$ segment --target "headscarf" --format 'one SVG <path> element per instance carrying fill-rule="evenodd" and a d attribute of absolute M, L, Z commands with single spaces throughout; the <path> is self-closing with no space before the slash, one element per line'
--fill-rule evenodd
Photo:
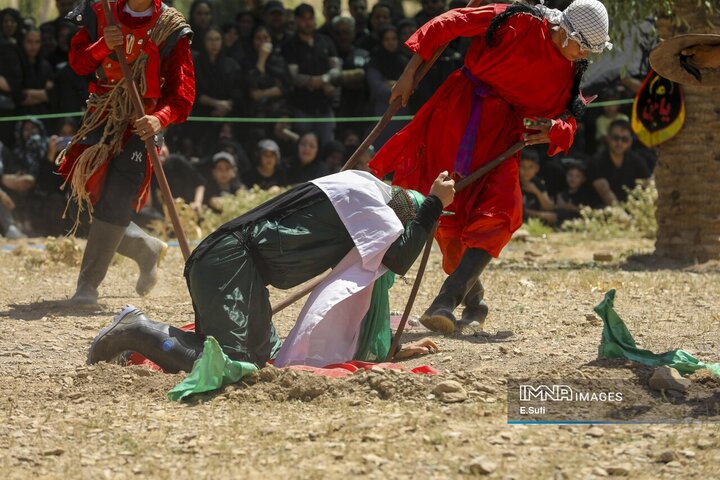
<path fill-rule="evenodd" d="M 414 219 L 420 207 L 425 199 L 424 195 L 416 191 L 393 186 L 392 189 L 392 198 L 387 204 L 397 215 L 403 225 L 406 225 Z"/>
<path fill-rule="evenodd" d="M 566 46 L 570 38 L 579 43 L 581 47 L 595 53 L 602 53 L 604 49 L 613 49 L 608 36 L 609 20 L 607 11 L 604 5 L 598 0 L 575 0 L 563 11 L 546 7 L 543 0 L 541 0 L 541 5 L 536 6 L 551 23 L 558 25 L 566 31 L 567 37 L 562 47 Z"/>
<path fill-rule="evenodd" d="M 400 48 L 401 45 L 398 38 L 398 48 L 395 52 L 391 52 L 385 49 L 383 45 L 383 39 L 386 33 L 394 30 L 397 34 L 397 29 L 393 26 L 386 26 L 380 30 L 378 36 L 379 40 L 377 46 L 370 56 L 368 67 L 376 68 L 385 79 L 392 80 L 397 80 L 401 75 L 408 61 L 407 57 L 402 54 Z"/>

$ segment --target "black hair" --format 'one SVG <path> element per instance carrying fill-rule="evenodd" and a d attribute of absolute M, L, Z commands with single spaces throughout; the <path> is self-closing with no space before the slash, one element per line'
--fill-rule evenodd
<path fill-rule="evenodd" d="M 530 15 L 540 20 L 544 19 L 543 13 L 535 6 L 528 5 L 523 3 L 515 3 L 507 7 L 504 12 L 494 17 L 486 33 L 486 42 L 488 46 L 492 47 L 497 45 L 497 31 L 508 21 L 511 16 L 522 13 Z M 585 114 L 586 106 L 581 97 L 580 92 L 580 85 L 584 74 L 589 64 L 587 60 L 579 60 L 575 62 L 575 74 L 570 92 L 570 100 L 566 108 L 572 116 L 578 119 Z"/>
<path fill-rule="evenodd" d="M 26 27 L 22 17 L 19 10 L 9 7 L 4 9 L 0 10 L 0 23 L 6 15 L 12 16 L 17 24 L 15 34 L 14 32 L 13 37 L 19 45 L 22 42 L 23 32 Z"/>
<path fill-rule="evenodd" d="M 311 13 L 314 17 L 315 15 L 315 10 L 313 6 L 309 4 L 305 3 L 300 3 L 294 10 L 294 16 L 297 17 L 304 15 L 306 13 Z"/>
<path fill-rule="evenodd" d="M 192 17 L 198 7 L 203 4 L 207 5 L 210 10 L 211 16 L 213 13 L 213 8 L 212 3 L 208 0 L 194 0 L 191 5 L 190 7 L 188 16 L 191 21 Z"/>
<path fill-rule="evenodd" d="M 620 128 L 626 130 L 632 134 L 633 132 L 631 125 L 627 120 L 619 119 L 613 120 L 610 124 L 608 128 L 608 132 L 612 131 L 613 128 Z"/>
<path fill-rule="evenodd" d="M 521 150 L 520 155 L 520 159 L 523 160 L 523 159 L 530 160 L 537 164 L 540 164 L 539 155 L 535 150 L 527 148 L 525 148 Z"/>

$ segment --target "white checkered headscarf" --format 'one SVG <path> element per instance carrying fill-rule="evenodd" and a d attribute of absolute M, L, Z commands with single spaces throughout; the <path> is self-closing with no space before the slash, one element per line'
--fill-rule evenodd
<path fill-rule="evenodd" d="M 608 36 L 609 24 L 608 14 L 604 5 L 599 0 L 575 0 L 563 11 L 546 7 L 542 5 L 538 6 L 550 23 L 561 26 L 567 33 L 568 38 L 578 42 L 582 48 L 595 53 L 602 53 L 604 49 L 613 49 Z M 563 46 L 567 45 L 567 41 Z"/>

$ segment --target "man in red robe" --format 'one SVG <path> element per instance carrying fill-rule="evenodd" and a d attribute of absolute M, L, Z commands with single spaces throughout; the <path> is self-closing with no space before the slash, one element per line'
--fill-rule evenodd
<path fill-rule="evenodd" d="M 73 189 L 73 198 L 78 204 L 78 217 L 87 208 L 92 220 L 75 293 L 70 302 L 78 304 L 97 304 L 98 290 L 116 251 L 135 260 L 141 271 L 135 288 L 139 295 L 146 295 L 157 281 L 157 265 L 167 247 L 163 242 L 148 235 L 130 220 L 134 210 L 140 210 L 147 198 L 152 171 L 144 141 L 153 138 L 158 146 L 161 132 L 171 124 L 183 122 L 191 110 L 195 92 L 194 70 L 189 46 L 192 32 L 181 13 L 157 0 L 111 0 L 110 6 L 118 25 L 110 27 L 99 0 L 86 0 L 67 16 L 82 27 L 72 39 L 69 55 L 70 66 L 79 75 L 95 75 L 89 87 L 88 111 L 78 132 L 60 158 L 60 172 Z M 143 100 L 146 115 L 135 119 L 128 90 L 124 85 L 122 73 L 114 52 L 116 46 L 122 46 Z"/>
<path fill-rule="evenodd" d="M 576 127 L 575 118 L 585 107 L 579 91 L 580 80 L 590 51 L 599 53 L 609 47 L 608 17 L 604 6 L 598 0 L 576 0 L 563 12 L 542 6 L 495 4 L 477 8 L 456 9 L 435 17 L 411 36 L 405 44 L 415 54 L 392 91 L 390 102 L 399 96 L 405 106 L 412 91 L 413 77 L 419 65 L 430 58 L 436 50 L 457 37 L 474 37 L 462 68 L 450 76 L 409 124 L 384 145 L 369 165 L 380 178 L 394 170 L 393 183 L 426 193 L 433 180 L 433 171 L 447 170 L 463 176 L 485 164 L 523 138 L 527 144 L 549 143 L 548 154 L 553 155 L 570 148 Z M 497 257 L 522 222 L 522 196 L 518 173 L 519 157 L 515 156 L 498 166 L 470 188 L 458 193 L 451 209 L 455 214 L 441 219 L 436 238 L 443 254 L 443 268 L 449 275 L 436 298 L 420 320 L 424 325 L 434 331 L 453 333 L 458 324 L 452 312 L 462 301 L 465 306 L 460 323 L 483 322 L 489 307 L 483 302 L 484 290 L 478 277 L 493 257 Z M 525 120 L 533 122 L 532 133 L 524 129 Z"/>

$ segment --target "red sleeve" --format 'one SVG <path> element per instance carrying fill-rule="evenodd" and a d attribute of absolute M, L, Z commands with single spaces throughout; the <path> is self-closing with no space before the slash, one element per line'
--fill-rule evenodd
<path fill-rule="evenodd" d="M 164 83 L 162 87 L 162 96 L 157 105 L 157 110 L 153 113 L 160 121 L 164 128 L 173 123 L 181 123 L 185 121 L 191 110 L 195 96 L 195 80 L 193 63 L 188 36 L 179 39 L 172 52 L 162 60 L 161 74 L 164 79 Z"/>
<path fill-rule="evenodd" d="M 430 59 L 436 49 L 446 44 L 457 37 L 471 37 L 485 34 L 493 18 L 507 7 L 507 5 L 489 5 L 484 7 L 474 8 L 464 8 L 451 10 L 430 20 L 417 30 L 404 44 L 412 51 L 418 54 L 426 61 Z"/>
<path fill-rule="evenodd" d="M 567 120 L 556 119 L 555 123 L 549 132 L 550 143 L 547 150 L 548 156 L 553 156 L 561 152 L 565 152 L 567 154 L 573 142 L 575 133 L 577 128 L 577 124 L 575 118 L 571 116 L 567 118 Z"/>
<path fill-rule="evenodd" d="M 69 53 L 69 63 L 73 71 L 77 74 L 83 76 L 91 74 L 95 72 L 104 58 L 111 53 L 102 36 L 96 42 L 92 42 L 86 29 L 83 27 L 72 37 Z"/>

